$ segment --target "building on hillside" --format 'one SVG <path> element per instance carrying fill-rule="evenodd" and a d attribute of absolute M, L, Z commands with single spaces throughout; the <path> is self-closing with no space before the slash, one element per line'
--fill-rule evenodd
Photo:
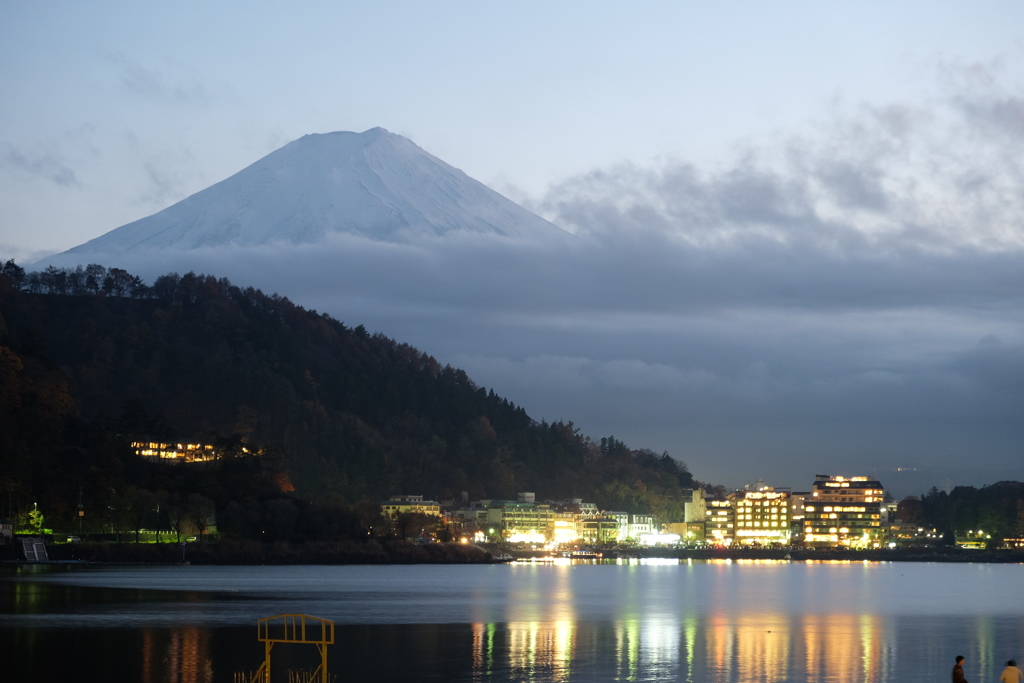
<path fill-rule="evenodd" d="M 554 529 L 554 515 L 550 505 L 519 500 L 515 501 L 491 501 L 487 514 L 488 526 L 497 529 L 503 539 L 510 542 L 544 543 L 551 539 Z"/>
<path fill-rule="evenodd" d="M 643 535 L 651 534 L 655 528 L 653 515 L 643 514 L 631 514 L 620 511 L 604 511 L 601 516 L 606 519 L 615 519 L 618 525 L 617 538 L 618 542 L 635 542 Z"/>
<path fill-rule="evenodd" d="M 668 522 L 661 524 L 661 532 L 678 535 L 682 544 L 689 545 L 702 544 L 705 540 L 705 526 L 708 518 L 705 491 L 700 488 L 690 490 L 690 494 L 684 501 L 684 520 L 680 522 Z"/>
<path fill-rule="evenodd" d="M 690 498 L 684 502 L 684 522 L 705 522 L 707 514 L 706 515 L 707 508 L 705 500 L 705 493 L 703 489 L 697 488 L 691 491 Z"/>
<path fill-rule="evenodd" d="M 132 441 L 130 446 L 137 456 L 161 461 L 190 463 L 211 462 L 220 458 L 221 454 L 213 445 L 194 443 L 169 443 L 150 441 Z M 249 453 L 248 449 L 243 449 L 245 453 Z"/>
<path fill-rule="evenodd" d="M 814 485 L 805 505 L 804 540 L 807 545 L 819 547 L 844 547 L 863 548 L 880 547 L 885 538 L 881 520 L 881 509 L 884 503 L 885 493 L 880 481 L 864 476 L 849 477 L 825 475 L 816 475 Z"/>
<path fill-rule="evenodd" d="M 581 524 L 582 532 L 580 536 L 582 540 L 588 543 L 613 543 L 618 540 L 619 526 L 618 522 L 615 518 L 600 517 L 590 517 L 583 520 Z"/>
<path fill-rule="evenodd" d="M 570 510 L 566 510 L 552 509 L 553 525 L 551 541 L 556 544 L 569 544 L 575 542 L 581 537 L 576 525 L 576 514 Z"/>
<path fill-rule="evenodd" d="M 911 546 L 919 543 L 926 538 L 926 533 L 925 529 L 913 523 L 905 522 L 899 520 L 895 520 L 888 525 L 888 539 L 890 544 L 897 546 Z"/>
<path fill-rule="evenodd" d="M 553 511 L 559 519 L 561 532 L 554 535 L 562 538 L 567 532 L 564 525 L 567 519 L 572 519 L 571 527 L 573 536 L 572 541 L 583 537 L 583 521 L 601 516 L 595 504 L 585 502 L 579 498 L 567 499 L 548 501 Z M 560 542 L 572 542 L 570 541 L 556 541 Z"/>
<path fill-rule="evenodd" d="M 653 515 L 643 514 L 631 514 L 629 520 L 629 524 L 626 538 L 632 540 L 638 539 L 642 536 L 649 535 L 656 532 L 655 521 Z"/>
<path fill-rule="evenodd" d="M 440 505 L 436 501 L 428 500 L 424 500 L 423 495 L 400 495 L 391 497 L 390 499 L 381 503 L 381 511 L 383 515 L 390 516 L 395 516 L 405 513 L 415 513 L 441 517 Z"/>
<path fill-rule="evenodd" d="M 733 509 L 734 524 L 733 531 L 734 545 L 757 546 L 780 545 L 788 545 L 790 541 L 790 489 L 771 487 L 759 482 L 756 486 L 729 494 Z"/>
<path fill-rule="evenodd" d="M 705 538 L 707 543 L 718 546 L 727 546 L 732 544 L 734 539 L 735 512 L 732 501 L 727 498 L 706 499 Z"/>
<path fill-rule="evenodd" d="M 629 513 L 622 511 L 603 511 L 602 516 L 608 519 L 615 519 L 618 525 L 617 538 L 620 542 L 630 538 L 630 517 Z"/>

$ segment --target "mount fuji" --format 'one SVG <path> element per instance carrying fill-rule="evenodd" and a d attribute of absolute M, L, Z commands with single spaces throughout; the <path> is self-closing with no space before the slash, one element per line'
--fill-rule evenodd
<path fill-rule="evenodd" d="M 381 242 L 404 243 L 455 232 L 486 234 L 542 241 L 570 235 L 425 151 L 406 138 L 375 127 L 362 133 L 342 132 L 306 135 L 275 151 L 232 176 L 154 214 L 115 229 L 88 242 L 43 261 L 58 264 L 81 263 L 94 255 L 123 255 L 144 250 L 181 250 L 273 244 L 315 244 L 338 232 Z"/>

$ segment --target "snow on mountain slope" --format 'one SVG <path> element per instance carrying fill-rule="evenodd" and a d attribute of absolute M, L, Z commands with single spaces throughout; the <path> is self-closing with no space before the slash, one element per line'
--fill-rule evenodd
<path fill-rule="evenodd" d="M 376 127 L 363 133 L 339 132 L 303 136 L 230 177 L 159 212 L 116 229 L 64 253 L 68 256 L 170 248 L 182 250 L 232 245 L 251 246 L 279 242 L 296 244 L 315 243 L 332 233 L 349 233 L 384 242 L 407 242 L 418 237 L 464 231 L 542 240 L 569 234 L 429 154 L 405 138 Z"/>

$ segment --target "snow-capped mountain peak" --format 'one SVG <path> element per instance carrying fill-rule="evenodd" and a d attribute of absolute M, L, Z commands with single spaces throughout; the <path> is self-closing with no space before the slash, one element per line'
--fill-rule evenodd
<path fill-rule="evenodd" d="M 251 246 L 280 242 L 295 244 L 319 242 L 332 233 L 348 233 L 379 241 L 402 242 L 454 232 L 490 233 L 514 238 L 549 239 L 569 234 L 417 147 L 412 141 L 378 127 L 361 133 L 345 132 L 306 135 L 275 151 L 232 176 L 150 216 L 115 229 L 63 254 L 87 258 L 90 253 L 114 254 L 147 249 L 191 249 L 234 245 Z"/>

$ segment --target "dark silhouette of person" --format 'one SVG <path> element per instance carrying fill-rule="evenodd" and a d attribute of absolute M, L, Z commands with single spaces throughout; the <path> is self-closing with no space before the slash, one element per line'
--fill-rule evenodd
<path fill-rule="evenodd" d="M 968 683 L 964 676 L 962 663 L 963 665 L 964 658 L 962 655 L 958 655 L 955 660 L 955 664 L 952 670 L 952 683 Z"/>

